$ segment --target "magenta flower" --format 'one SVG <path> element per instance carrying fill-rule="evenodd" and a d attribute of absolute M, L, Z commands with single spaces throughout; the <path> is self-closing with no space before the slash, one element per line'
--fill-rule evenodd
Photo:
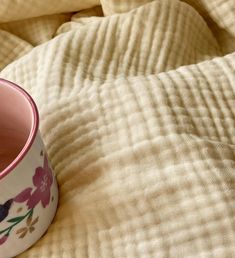
<path fill-rule="evenodd" d="M 8 200 L 4 204 L 0 204 L 0 222 L 6 219 L 9 214 L 9 211 L 13 203 L 13 202 L 20 203 L 26 203 L 28 207 L 27 213 L 23 216 L 17 216 L 6 221 L 11 224 L 8 227 L 0 231 L 0 246 L 4 244 L 7 240 L 10 233 L 13 228 L 27 218 L 26 223 L 26 227 L 21 228 L 16 231 L 16 234 L 19 234 L 19 237 L 22 238 L 29 232 L 33 232 L 35 228 L 34 229 L 34 225 L 38 222 L 39 218 L 32 220 L 32 216 L 35 206 L 41 202 L 43 208 L 46 208 L 50 202 L 51 196 L 51 188 L 53 181 L 53 175 L 48 163 L 46 155 L 44 157 L 44 162 L 43 167 L 37 167 L 34 175 L 32 179 L 34 187 L 28 187 L 23 190 L 13 198 Z M 22 210 L 22 207 L 19 207 L 17 212 Z M 39 153 L 42 157 L 43 152 Z M 53 202 L 53 196 L 52 199 Z"/>
<path fill-rule="evenodd" d="M 27 188 L 17 195 L 14 199 L 15 202 L 22 203 L 28 200 L 31 196 L 31 194 L 32 188 L 28 187 L 30 188 Z"/>
<path fill-rule="evenodd" d="M 0 245 L 4 244 L 8 238 L 8 235 L 4 235 L 4 236 L 0 238 Z"/>
<path fill-rule="evenodd" d="M 36 188 L 29 198 L 27 202 L 27 205 L 29 209 L 30 209 L 34 208 L 41 200 L 41 203 L 44 208 L 49 204 L 50 200 L 50 189 L 53 182 L 53 177 L 52 172 L 49 166 L 46 156 L 44 158 L 44 164 L 42 169 L 42 167 L 38 167 L 35 172 L 35 174 L 33 177 L 33 183 Z"/>
<path fill-rule="evenodd" d="M 46 156 L 44 158 L 44 163 L 43 168 L 41 167 L 36 168 L 35 173 L 33 177 L 33 183 L 36 188 L 32 193 L 33 188 L 29 187 L 25 189 L 14 198 L 14 201 L 20 203 L 27 202 L 28 209 L 32 209 L 33 208 L 40 202 L 41 202 L 43 207 L 45 208 L 49 203 L 51 194 L 50 193 L 50 189 L 53 182 L 53 177 L 52 172 L 49 166 Z"/>

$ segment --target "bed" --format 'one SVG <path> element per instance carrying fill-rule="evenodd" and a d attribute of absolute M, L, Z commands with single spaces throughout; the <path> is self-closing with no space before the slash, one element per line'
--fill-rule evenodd
<path fill-rule="evenodd" d="M 51 163 L 59 184 L 60 198 L 57 214 L 46 234 L 31 248 L 18 257 L 25 258 L 87 258 L 145 258 L 152 257 L 157 258 L 208 257 L 231 258 L 235 256 L 235 0 L 189 0 L 185 1 L 173 0 L 99 0 L 80 1 L 50 0 L 32 0 L 22 1 L 0 0 L 0 76 L 21 85 L 32 95 L 38 106 L 41 120 L 40 129 Z"/>

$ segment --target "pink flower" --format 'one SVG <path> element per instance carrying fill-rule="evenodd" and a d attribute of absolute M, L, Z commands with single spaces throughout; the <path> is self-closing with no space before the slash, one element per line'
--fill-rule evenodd
<path fill-rule="evenodd" d="M 0 237 L 0 245 L 4 244 L 8 238 L 8 235 L 4 235 L 1 239 Z"/>
<path fill-rule="evenodd" d="M 27 188 L 24 190 L 14 198 L 14 201 L 20 203 L 22 203 L 29 199 L 31 196 L 31 194 L 32 188 L 28 187 L 30 188 Z"/>
<path fill-rule="evenodd" d="M 46 156 L 44 158 L 44 164 L 43 168 L 39 166 L 36 170 L 35 174 L 33 177 L 33 183 L 36 188 L 34 192 L 31 195 L 27 202 L 27 205 L 29 209 L 30 209 L 34 208 L 41 200 L 41 203 L 44 208 L 49 204 L 50 200 L 50 189 L 53 181 L 53 177 L 52 172 L 49 166 Z"/>
<path fill-rule="evenodd" d="M 40 202 L 41 202 L 44 208 L 49 204 L 50 200 L 50 189 L 53 181 L 53 177 L 52 172 L 49 166 L 46 156 L 44 158 L 44 164 L 42 169 L 42 167 L 38 167 L 35 172 L 35 174 L 33 177 L 33 183 L 36 188 L 34 191 L 31 187 L 29 187 L 25 189 L 14 198 L 14 201 L 20 203 L 27 202 L 28 209 L 32 209 L 33 208 Z"/>

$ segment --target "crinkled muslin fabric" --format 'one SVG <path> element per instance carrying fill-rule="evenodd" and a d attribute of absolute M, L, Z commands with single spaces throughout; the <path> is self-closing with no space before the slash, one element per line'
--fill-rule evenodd
<path fill-rule="evenodd" d="M 17 1 L 0 0 L 0 76 L 23 86 L 33 97 L 38 105 L 41 121 L 40 130 L 59 184 L 60 196 L 58 211 L 52 224 L 41 240 L 19 257 L 26 258 L 151 258 L 212 258 L 235 258 L 235 0 L 154 0 L 92 0 L 88 1 L 42 0 Z"/>

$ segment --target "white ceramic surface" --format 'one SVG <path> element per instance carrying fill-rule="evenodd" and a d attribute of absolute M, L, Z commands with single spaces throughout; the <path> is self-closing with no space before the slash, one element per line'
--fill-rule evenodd
<path fill-rule="evenodd" d="M 58 190 L 56 180 L 52 172 L 38 128 L 39 119 L 36 107 L 30 96 L 17 86 L 5 80 L 0 80 L 0 87 L 3 86 L 15 87 L 15 89 L 20 91 L 22 95 L 27 98 L 33 110 L 34 117 L 32 129 L 28 140 L 23 149 L 11 164 L 6 168 L 0 172 L 0 258 L 10 258 L 24 251 L 31 246 L 46 232 L 54 217 L 57 208 L 58 198 Z"/>

